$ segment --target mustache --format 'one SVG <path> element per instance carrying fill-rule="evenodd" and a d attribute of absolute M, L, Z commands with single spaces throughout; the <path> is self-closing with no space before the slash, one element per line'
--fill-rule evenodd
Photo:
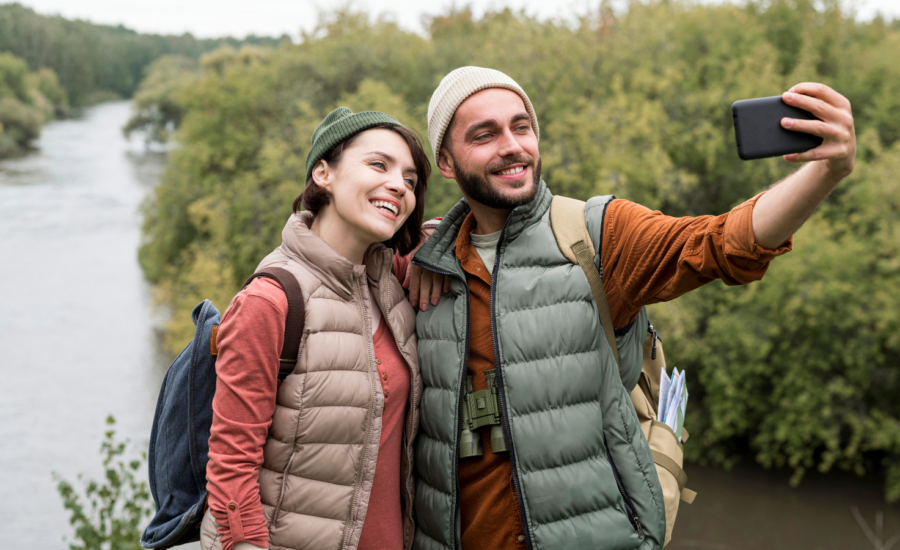
<path fill-rule="evenodd" d="M 514 157 L 504 159 L 496 163 L 487 166 L 485 170 L 488 174 L 502 170 L 514 164 L 525 164 L 534 169 L 535 162 L 533 158 L 529 156 L 520 154 Z"/>

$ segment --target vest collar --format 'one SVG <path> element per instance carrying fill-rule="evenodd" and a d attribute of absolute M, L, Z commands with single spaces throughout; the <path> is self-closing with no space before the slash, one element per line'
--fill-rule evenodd
<path fill-rule="evenodd" d="M 413 259 L 414 263 L 428 267 L 433 267 L 456 274 L 465 280 L 465 274 L 456 258 L 455 247 L 460 228 L 471 209 L 465 199 L 461 199 L 447 214 Z M 528 227 L 538 222 L 550 207 L 552 196 L 545 182 L 541 179 L 536 196 L 528 203 L 517 207 L 510 213 L 503 231 L 502 240 L 504 244 L 514 240 Z"/>
<path fill-rule="evenodd" d="M 326 287 L 347 298 L 353 295 L 353 279 L 367 277 L 377 284 L 383 276 L 383 270 L 390 267 L 392 252 L 381 243 L 376 243 L 370 246 L 365 253 L 362 265 L 355 265 L 337 252 L 310 229 L 313 217 L 310 212 L 305 211 L 292 214 L 282 232 L 282 243 L 279 248 L 287 256 L 306 265 L 315 272 Z"/>

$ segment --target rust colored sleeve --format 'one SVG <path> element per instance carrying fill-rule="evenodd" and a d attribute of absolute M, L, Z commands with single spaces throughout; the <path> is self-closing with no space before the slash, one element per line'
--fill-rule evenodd
<path fill-rule="evenodd" d="M 263 449 L 275 407 L 280 350 L 283 346 L 285 321 L 287 316 L 287 298 L 280 286 L 272 279 L 258 278 L 235 297 L 222 319 L 217 339 L 219 353 L 216 361 L 217 384 L 213 402 L 213 418 L 209 443 L 209 462 L 207 468 L 207 486 L 210 509 L 216 520 L 223 550 L 230 550 L 238 543 L 246 541 L 260 548 L 268 548 L 268 530 L 259 494 L 259 471 L 263 461 Z"/>
<path fill-rule="evenodd" d="M 774 250 L 765 249 L 756 242 L 751 223 L 751 213 L 760 194 L 720 216 L 709 216 L 674 218 L 625 200 L 616 199 L 609 203 L 604 219 L 602 251 L 603 281 L 609 300 L 614 326 L 620 328 L 630 324 L 645 305 L 672 300 L 713 280 L 720 279 L 727 285 L 741 285 L 762 279 L 772 259 L 791 250 L 793 238 Z"/>

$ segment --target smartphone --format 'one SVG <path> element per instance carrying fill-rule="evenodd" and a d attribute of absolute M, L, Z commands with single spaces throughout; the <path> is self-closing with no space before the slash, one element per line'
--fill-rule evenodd
<path fill-rule="evenodd" d="M 780 96 L 769 97 L 736 101 L 732 106 L 736 139 L 739 157 L 743 160 L 751 160 L 805 152 L 818 146 L 824 141 L 821 137 L 802 132 L 787 130 L 781 126 L 781 119 L 786 118 L 817 120 L 810 112 L 786 104 Z"/>

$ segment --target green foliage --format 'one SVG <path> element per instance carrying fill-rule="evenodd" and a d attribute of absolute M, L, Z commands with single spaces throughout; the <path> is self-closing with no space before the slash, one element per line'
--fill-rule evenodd
<path fill-rule="evenodd" d="M 64 508 L 70 512 L 70 523 L 75 529 L 74 539 L 69 545 L 69 550 L 140 550 L 141 523 L 154 512 L 147 483 L 138 479 L 137 473 L 144 465 L 146 454 L 139 459 L 126 459 L 128 442 L 118 442 L 115 437 L 115 419 L 110 415 L 106 421 L 108 427 L 100 451 L 103 457 L 104 479 L 100 481 L 77 476 L 82 485 L 81 492 L 55 472 L 54 477 Z"/>
<path fill-rule="evenodd" d="M 38 137 L 43 124 L 58 113 L 65 113 L 68 109 L 67 100 L 59 85 L 55 75 L 50 69 L 43 69 L 35 73 L 30 73 L 24 61 L 8 53 L 0 53 L 0 158 L 20 151 L 28 146 L 30 142 Z"/>
<path fill-rule="evenodd" d="M 718 214 L 763 190 L 795 168 L 779 159 L 741 162 L 736 153 L 730 107 L 734 100 L 778 94 L 800 81 L 826 82 L 852 100 L 860 143 L 857 170 L 797 236 L 796 251 L 775 261 L 765 281 L 739 290 L 713 284 L 652 312 L 674 363 L 692 373 L 690 424 L 694 436 L 685 449 L 691 460 L 728 465 L 749 449 L 763 465 L 793 467 L 796 481 L 810 468 L 887 472 L 886 498 L 900 500 L 900 410 L 893 396 L 900 392 L 898 324 L 900 266 L 896 175 L 900 167 L 900 29 L 879 19 L 861 23 L 844 14 L 836 1 L 771 0 L 709 6 L 672 0 L 629 3 L 626 11 L 614 14 L 605 3 L 573 24 L 539 21 L 506 9 L 475 18 L 469 9 L 453 10 L 428 22 L 426 37 L 404 32 L 392 23 L 345 10 L 327 14 L 301 44 L 267 48 L 220 49 L 201 58 L 199 71 L 172 88 L 149 82 L 171 82 L 151 72 L 147 87 L 163 92 L 147 105 L 173 104 L 183 113 L 166 174 L 147 204 L 140 260 L 160 299 L 173 313 L 167 344 L 176 351 L 193 335 L 189 312 L 205 296 L 226 304 L 265 254 L 277 245 L 292 201 L 303 190 L 303 166 L 313 128 L 335 106 L 387 110 L 425 136 L 425 115 L 432 90 L 448 71 L 467 64 L 499 68 L 517 80 L 532 98 L 540 123 L 544 177 L 554 192 L 581 198 L 612 193 L 673 215 Z M 458 187 L 437 173 L 429 184 L 426 215 L 441 216 L 459 197 Z"/>
<path fill-rule="evenodd" d="M 168 36 L 141 34 L 121 26 L 96 25 L 82 20 L 68 20 L 59 16 L 45 16 L 36 13 L 31 9 L 16 3 L 0 5 L 0 52 L 10 52 L 23 59 L 32 69 L 51 68 L 59 77 L 59 81 L 68 94 L 68 102 L 77 107 L 112 98 L 130 97 L 142 79 L 144 69 L 153 61 L 163 55 L 176 54 L 196 59 L 202 54 L 224 45 L 259 44 L 277 46 L 280 41 L 288 38 L 266 38 L 251 36 L 243 40 L 229 38 L 215 39 L 197 39 L 190 35 Z"/>
<path fill-rule="evenodd" d="M 51 117 L 64 118 L 70 114 L 70 108 L 66 92 L 62 87 L 56 74 L 52 69 L 46 68 L 42 68 L 30 75 L 33 90 L 36 90 L 45 101 L 44 110 L 48 112 Z"/>
<path fill-rule="evenodd" d="M 146 76 L 136 91 L 133 104 L 134 114 L 123 129 L 124 134 L 128 137 L 135 131 L 141 131 L 149 142 L 165 142 L 169 140 L 170 135 L 180 124 L 184 111 L 174 98 L 174 94 L 196 78 L 199 71 L 198 61 L 179 55 L 165 55 L 154 61 L 146 70 Z"/>

